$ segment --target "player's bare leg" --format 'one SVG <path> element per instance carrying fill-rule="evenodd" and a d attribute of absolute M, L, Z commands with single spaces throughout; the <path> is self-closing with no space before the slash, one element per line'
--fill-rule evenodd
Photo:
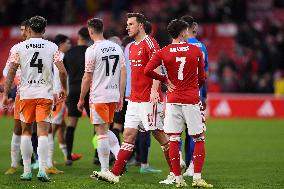
<path fill-rule="evenodd" d="M 7 175 L 14 174 L 18 165 L 19 155 L 20 151 L 21 137 L 22 132 L 21 121 L 17 119 L 14 119 L 14 128 L 11 143 L 11 167 L 4 173 Z"/>

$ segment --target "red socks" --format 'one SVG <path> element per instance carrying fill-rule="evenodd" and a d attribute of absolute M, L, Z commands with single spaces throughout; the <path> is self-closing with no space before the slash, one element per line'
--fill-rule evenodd
<path fill-rule="evenodd" d="M 170 169 L 170 172 L 173 172 L 170 159 L 169 152 L 169 143 L 166 144 L 161 146 L 162 149 L 164 153 L 164 155 Z"/>
<path fill-rule="evenodd" d="M 121 145 L 121 147 L 117 156 L 117 160 L 115 162 L 114 166 L 112 170 L 112 173 L 117 176 L 119 176 L 121 173 L 123 169 L 126 165 L 127 161 L 131 157 L 133 150 L 134 146 L 135 145 L 130 143 L 124 142 Z"/>
<path fill-rule="evenodd" d="M 170 141 L 170 146 L 169 155 L 171 162 L 172 172 L 173 172 L 175 176 L 180 176 L 181 174 L 180 160 L 179 149 L 179 143 L 181 142 L 177 141 Z"/>
<path fill-rule="evenodd" d="M 205 148 L 204 141 L 199 141 L 195 142 L 194 152 L 193 156 L 194 172 L 195 173 L 201 173 L 205 157 Z"/>

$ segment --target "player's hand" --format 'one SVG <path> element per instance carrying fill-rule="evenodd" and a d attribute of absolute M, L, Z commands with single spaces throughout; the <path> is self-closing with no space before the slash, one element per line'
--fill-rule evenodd
<path fill-rule="evenodd" d="M 84 103 L 85 103 L 83 98 L 83 100 L 81 99 L 80 98 L 77 104 L 77 109 L 81 112 L 83 112 L 84 107 Z"/>
<path fill-rule="evenodd" d="M 67 95 L 67 94 L 66 90 L 62 89 L 59 93 L 59 100 L 61 101 L 65 99 Z"/>
<path fill-rule="evenodd" d="M 202 110 L 205 111 L 207 106 L 207 100 L 208 99 L 204 98 L 202 100 Z"/>
<path fill-rule="evenodd" d="M 160 102 L 160 98 L 159 94 L 157 90 L 151 90 L 150 98 L 150 102 L 155 104 Z"/>
<path fill-rule="evenodd" d="M 173 92 L 176 88 L 176 86 L 172 84 L 172 83 L 168 78 L 166 84 L 166 85 L 169 92 Z"/>
<path fill-rule="evenodd" d="M 58 102 L 58 95 L 57 94 L 53 94 L 53 98 L 54 104 L 55 106 Z"/>
<path fill-rule="evenodd" d="M 8 108 L 8 106 L 10 102 L 10 100 L 9 100 L 7 95 L 3 95 L 2 100 L 2 105 L 4 110 L 7 110 Z"/>
<path fill-rule="evenodd" d="M 117 102 L 116 112 L 118 112 L 122 110 L 123 106 L 124 98 L 122 97 L 120 97 L 120 99 L 118 103 Z"/>

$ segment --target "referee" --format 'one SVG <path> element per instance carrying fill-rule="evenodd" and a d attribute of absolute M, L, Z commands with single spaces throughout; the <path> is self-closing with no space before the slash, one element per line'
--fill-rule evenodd
<path fill-rule="evenodd" d="M 83 27 L 78 31 L 78 36 L 77 45 L 72 48 L 65 54 L 63 62 L 65 67 L 68 74 L 68 85 L 69 91 L 66 103 L 68 110 L 68 123 L 66 131 L 66 136 L 65 136 L 67 152 L 67 159 L 64 164 L 68 166 L 72 165 L 72 161 L 80 159 L 83 156 L 74 154 L 72 156 L 72 151 L 74 139 L 74 132 L 78 122 L 78 118 L 82 116 L 81 112 L 77 110 L 77 104 L 79 100 L 81 88 L 81 83 L 84 72 L 85 66 L 85 52 L 90 42 L 90 38 L 87 27 Z M 89 117 L 89 103 L 85 103 L 85 110 Z M 89 91 L 84 100 L 87 102 L 89 101 Z"/>

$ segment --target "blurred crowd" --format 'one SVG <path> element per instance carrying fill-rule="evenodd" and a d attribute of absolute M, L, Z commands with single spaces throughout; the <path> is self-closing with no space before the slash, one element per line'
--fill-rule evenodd
<path fill-rule="evenodd" d="M 24 19 L 38 14 L 48 18 L 48 24 L 85 24 L 86 20 L 92 17 L 97 16 L 103 18 L 106 24 L 106 37 L 115 36 L 123 37 L 126 35 L 125 26 L 125 13 L 130 11 L 135 12 L 143 12 L 153 25 L 153 30 L 152 34 L 157 40 L 161 47 L 166 45 L 171 41 L 166 30 L 166 26 L 171 19 L 179 17 L 186 14 L 190 14 L 202 25 L 202 23 L 234 23 L 238 26 L 238 31 L 235 37 L 236 43 L 233 56 L 229 55 L 225 52 L 219 52 L 218 59 L 214 64 L 209 61 L 210 69 L 212 73 L 210 73 L 209 82 L 213 82 L 218 83 L 220 92 L 238 92 L 261 93 L 272 93 L 274 90 L 274 81 L 284 76 L 284 14 L 282 19 L 276 19 L 274 14 L 275 10 L 284 10 L 284 0 L 177 0 L 144 0 L 143 2 L 136 0 L 63 0 L 59 1 L 39 0 L 0 0 L 0 25 L 17 25 Z"/>

